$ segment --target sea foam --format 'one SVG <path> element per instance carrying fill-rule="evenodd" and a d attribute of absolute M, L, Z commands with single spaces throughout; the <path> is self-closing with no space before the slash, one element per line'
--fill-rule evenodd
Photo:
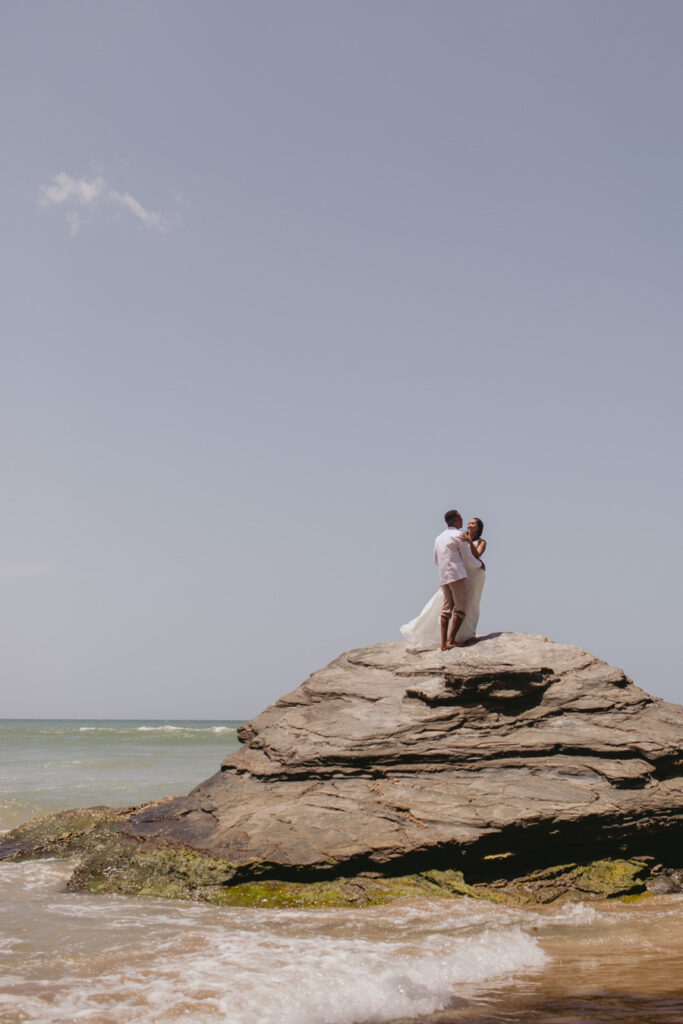
<path fill-rule="evenodd" d="M 47 990 L 26 978 L 11 991 L 0 992 L 0 1006 L 11 1014 L 19 993 L 24 1021 L 56 1022 L 74 1019 L 95 1024 L 110 1012 L 132 1024 L 146 1024 L 189 1017 L 196 1024 L 220 1021 L 232 1024 L 341 1024 L 369 1021 L 385 1021 L 399 1016 L 429 1013 L 446 1006 L 454 995 L 468 992 L 482 983 L 544 964 L 545 957 L 534 939 L 519 930 L 485 931 L 475 938 L 446 938 L 428 953 L 397 941 L 382 942 L 358 939 L 276 938 L 266 930 L 257 933 L 220 929 L 207 936 L 196 933 L 154 942 L 134 957 L 124 944 L 110 949 L 106 960 L 91 959 L 87 971 L 67 959 Z"/>
<path fill-rule="evenodd" d="M 428 1013 L 447 1006 L 454 997 L 467 998 L 485 986 L 542 966 L 547 960 L 536 939 L 523 929 L 517 912 L 467 901 L 414 901 L 388 907 L 318 911 L 247 910 L 116 897 L 85 896 L 60 892 L 69 871 L 63 861 L 0 866 L 0 879 L 5 881 L 5 913 L 0 924 L 0 937 L 25 936 L 15 948 L 8 942 L 2 962 L 12 980 L 0 980 L 0 1019 L 9 1023 L 59 1024 L 73 1020 L 94 1024 L 121 1019 L 130 1024 L 168 1024 L 179 1019 L 195 1024 L 360 1024 Z"/>

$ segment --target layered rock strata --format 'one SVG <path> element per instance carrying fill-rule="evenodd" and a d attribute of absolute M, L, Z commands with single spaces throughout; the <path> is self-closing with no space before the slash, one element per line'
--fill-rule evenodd
<path fill-rule="evenodd" d="M 631 859 L 631 867 L 619 870 L 637 889 L 657 866 L 681 867 L 683 830 L 683 708 L 652 698 L 617 670 L 583 650 L 532 634 L 496 634 L 462 650 L 409 653 L 402 643 L 386 643 L 346 653 L 240 728 L 242 748 L 224 760 L 220 770 L 185 797 L 146 807 L 106 825 L 106 842 L 90 830 L 86 858 L 74 877 L 74 886 L 182 895 L 182 875 L 198 869 L 195 892 L 215 894 L 273 880 L 291 886 L 322 886 L 334 878 L 367 891 L 410 876 L 409 891 L 433 888 L 461 893 L 471 885 L 495 885 L 495 880 L 525 877 L 527 889 L 557 894 L 558 877 L 581 891 L 608 869 L 576 867 L 599 860 L 602 865 Z M 30 855 L 30 829 L 0 844 L 0 857 Z"/>
<path fill-rule="evenodd" d="M 445 866 L 485 872 L 486 858 L 510 856 L 533 864 L 555 859 L 558 850 L 574 858 L 602 852 L 661 854 L 681 837 L 683 826 L 683 708 L 652 698 L 622 673 L 585 651 L 538 636 L 512 633 L 493 636 L 465 649 L 411 654 L 402 643 L 386 643 L 344 654 L 241 728 L 242 748 L 224 761 L 221 770 L 186 797 L 138 814 L 128 828 L 136 840 L 179 843 L 230 861 L 240 874 L 311 875 L 365 869 L 388 871 Z"/>

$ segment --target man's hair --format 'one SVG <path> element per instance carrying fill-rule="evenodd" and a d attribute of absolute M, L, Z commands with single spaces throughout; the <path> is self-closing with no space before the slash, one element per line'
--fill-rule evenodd
<path fill-rule="evenodd" d="M 484 525 L 482 520 L 474 516 L 472 520 L 476 523 L 478 528 L 477 537 L 474 539 L 478 539 L 482 536 Z"/>
<path fill-rule="evenodd" d="M 454 524 L 460 518 L 460 513 L 456 510 L 450 510 L 446 512 L 444 517 L 447 525 L 450 526 Z"/>

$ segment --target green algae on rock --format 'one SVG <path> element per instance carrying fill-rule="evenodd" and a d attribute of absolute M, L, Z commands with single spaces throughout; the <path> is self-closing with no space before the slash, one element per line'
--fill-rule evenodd
<path fill-rule="evenodd" d="M 510 904 L 540 904 L 558 901 L 632 897 L 643 893 L 650 870 L 645 860 L 604 859 L 584 864 L 571 863 L 549 867 L 518 877 L 501 877 L 469 884 L 459 869 L 431 869 L 403 874 L 369 872 L 325 878 L 305 877 L 298 880 L 268 877 L 247 878 L 228 860 L 178 846 L 134 844 L 121 829 L 136 808 L 119 809 L 97 807 L 60 812 L 28 821 L 3 838 L 6 859 L 23 860 L 44 857 L 81 857 L 66 888 L 70 891 L 97 894 L 116 894 L 199 901 L 224 906 L 259 907 L 328 907 L 377 905 L 404 898 L 455 899 L 464 897 Z M 507 858 L 497 860 L 501 873 L 507 863 Z"/>
<path fill-rule="evenodd" d="M 87 891 L 93 893 L 110 893 L 212 901 L 213 894 L 222 892 L 234 876 L 234 867 L 225 861 L 182 848 L 162 847 L 138 850 L 115 840 L 103 845 L 88 856 L 78 865 L 67 886 L 70 891 Z"/>
<path fill-rule="evenodd" d="M 296 880 L 267 878 L 238 881 L 233 866 L 226 861 L 177 848 L 133 849 L 118 842 L 100 848 L 79 864 L 67 886 L 70 891 L 84 891 L 92 893 L 115 893 L 175 899 L 188 899 L 226 906 L 293 906 L 310 907 L 376 905 L 403 898 L 449 898 L 465 896 L 501 900 L 498 893 L 486 893 L 466 884 L 460 871 L 429 871 L 407 875 L 385 876 L 375 873 L 325 879 Z"/>
<path fill-rule="evenodd" d="M 459 870 L 434 870 L 394 876 L 369 873 L 323 879 L 296 880 L 269 878 L 238 880 L 233 866 L 222 860 L 177 849 L 165 848 L 133 850 L 120 845 L 106 847 L 88 857 L 76 870 L 68 886 L 69 890 L 198 900 L 226 906 L 310 907 L 375 905 L 405 898 L 451 899 L 465 897 L 515 905 L 622 897 L 644 892 L 648 867 L 641 861 L 603 860 L 584 865 L 565 865 L 513 879 L 501 879 L 488 883 L 468 884 Z"/>
<path fill-rule="evenodd" d="M 502 892 L 505 902 L 523 904 L 541 904 L 567 900 L 592 900 L 631 896 L 644 893 L 650 870 L 646 861 L 641 859 L 629 860 L 607 858 L 583 864 L 572 863 L 548 867 L 517 878 L 495 880 L 483 886 L 473 886 L 480 892 Z"/>
<path fill-rule="evenodd" d="M 102 806 L 66 810 L 33 818 L 5 834 L 0 843 L 0 860 L 15 861 L 51 857 L 66 858 L 76 854 L 85 854 L 102 846 L 119 833 L 121 827 L 139 807 L 119 809 Z"/>

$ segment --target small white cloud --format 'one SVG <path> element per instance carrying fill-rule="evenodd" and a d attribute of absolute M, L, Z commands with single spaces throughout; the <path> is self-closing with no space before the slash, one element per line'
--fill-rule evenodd
<path fill-rule="evenodd" d="M 161 213 L 146 209 L 134 196 L 127 192 L 123 193 L 109 187 L 107 181 L 100 175 L 89 180 L 84 178 L 76 179 L 61 171 L 54 178 L 51 184 L 39 185 L 39 204 L 44 207 L 64 206 L 71 235 L 75 235 L 82 225 L 88 221 L 83 216 L 84 210 L 93 213 L 107 205 L 114 205 L 127 210 L 147 228 L 162 231 L 168 230 L 172 225 L 172 221 Z"/>
<path fill-rule="evenodd" d="M 158 230 L 167 230 L 170 225 L 169 221 L 160 213 L 146 210 L 130 193 L 120 193 L 114 190 L 109 190 L 106 194 L 107 201 L 119 204 L 126 208 L 138 218 L 146 227 L 155 228 Z"/>
<path fill-rule="evenodd" d="M 62 171 L 54 177 L 53 184 L 39 186 L 41 197 L 39 201 L 42 206 L 59 205 L 65 203 L 73 203 L 77 205 L 90 205 L 103 195 L 106 188 L 106 181 L 100 176 L 96 177 L 89 181 L 85 179 L 74 179 Z"/>

